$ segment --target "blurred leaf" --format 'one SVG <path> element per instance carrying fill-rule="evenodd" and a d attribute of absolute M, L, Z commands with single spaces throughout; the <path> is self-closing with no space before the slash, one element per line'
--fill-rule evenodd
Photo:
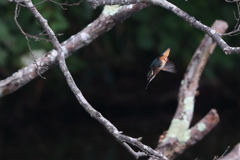
<path fill-rule="evenodd" d="M 7 40 L 6 38 L 10 37 L 9 36 L 9 32 L 8 27 L 0 18 L 0 41 Z"/>
<path fill-rule="evenodd" d="M 69 67 L 70 72 L 74 73 L 83 68 L 87 66 L 87 62 L 85 61 L 83 61 L 76 56 L 77 55 L 73 55 L 67 59 L 68 69 Z"/>
<path fill-rule="evenodd" d="M 151 36 L 151 32 L 149 28 L 147 26 L 143 25 L 137 28 L 137 45 L 142 49 L 148 50 L 153 47 L 153 37 Z"/>
<path fill-rule="evenodd" d="M 1 48 L 0 49 L 0 66 L 5 66 L 6 65 L 6 61 L 7 55 L 6 51 Z"/>

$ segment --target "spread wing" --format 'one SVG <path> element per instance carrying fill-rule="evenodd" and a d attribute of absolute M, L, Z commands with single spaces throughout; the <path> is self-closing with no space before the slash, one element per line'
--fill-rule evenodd
<path fill-rule="evenodd" d="M 168 60 L 162 70 L 165 71 L 173 73 L 176 73 L 177 72 L 175 68 L 175 66 L 172 62 Z"/>

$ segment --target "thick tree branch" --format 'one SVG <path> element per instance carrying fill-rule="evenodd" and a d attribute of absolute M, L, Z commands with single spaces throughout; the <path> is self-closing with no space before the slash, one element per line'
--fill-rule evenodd
<path fill-rule="evenodd" d="M 105 5 L 128 5 L 132 4 L 145 3 L 149 2 L 149 0 L 103 0 L 105 1 L 99 0 L 101 1 L 97 0 L 87 0 L 88 2 L 94 9 L 98 7 L 98 6 Z"/>
<path fill-rule="evenodd" d="M 194 101 L 200 77 L 203 70 L 210 54 L 214 49 L 216 45 L 210 36 L 205 35 L 205 36 L 198 48 L 194 54 L 187 68 L 184 78 L 181 83 L 178 100 L 178 107 L 170 126 L 169 129 L 163 139 L 160 140 L 156 150 L 164 155 L 171 160 L 180 154 L 188 147 L 194 144 L 198 141 L 202 139 L 202 137 L 206 135 L 219 121 L 218 115 L 215 110 L 211 110 L 200 122 L 190 129 L 189 128 L 192 119 L 194 108 Z M 220 21 L 215 21 L 212 28 L 220 33 L 224 33 L 227 28 L 226 22 Z M 152 158 L 149 159 L 152 160 Z"/>
<path fill-rule="evenodd" d="M 151 3 L 150 0 L 87 0 L 88 3 L 94 8 L 104 5 L 127 5 L 131 4 L 144 3 Z"/>
<path fill-rule="evenodd" d="M 195 144 L 195 143 L 199 141 L 206 135 L 218 124 L 220 120 L 219 119 L 219 115 L 218 115 L 216 110 L 214 109 L 212 109 L 207 115 L 196 124 L 192 127 L 190 128 L 190 132 L 191 138 L 186 142 L 187 146 L 191 146 Z"/>
<path fill-rule="evenodd" d="M 69 56 L 75 51 L 87 45 L 104 33 L 108 31 L 112 28 L 119 22 L 123 21 L 129 17 L 136 12 L 150 5 L 140 3 L 140 4 L 125 6 L 105 6 L 105 7 L 101 15 L 81 31 L 74 35 L 70 38 L 61 44 L 65 51 L 64 57 L 66 58 Z M 0 97 L 7 95 L 17 90 L 38 76 L 38 70 L 40 74 L 42 74 L 52 67 L 57 63 L 57 54 L 56 50 L 52 50 L 36 60 L 37 68 L 35 64 L 33 63 L 19 70 L 7 78 L 0 81 Z"/>

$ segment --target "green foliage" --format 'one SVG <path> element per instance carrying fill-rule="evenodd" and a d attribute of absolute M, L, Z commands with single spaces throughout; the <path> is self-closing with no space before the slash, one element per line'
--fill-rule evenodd
<path fill-rule="evenodd" d="M 68 67 L 70 71 L 70 72 L 75 73 L 73 72 L 77 72 L 80 70 L 78 69 L 85 68 L 87 64 L 87 62 L 82 60 L 75 55 L 73 55 L 67 59 L 67 63 L 69 64 L 69 67 Z"/>
<path fill-rule="evenodd" d="M 151 31 L 149 30 L 147 26 L 141 25 L 143 26 L 138 27 L 137 30 L 137 44 L 140 48 L 138 49 L 142 49 L 149 50 L 153 47 L 154 42 L 153 41 L 152 35 L 153 36 Z"/>
<path fill-rule="evenodd" d="M 11 65 L 12 69 L 20 65 L 20 56 L 29 52 L 29 50 L 25 36 L 21 33 L 14 20 L 15 3 L 0 3 L 0 8 L 3 13 L 5 13 L 0 20 L 0 43 L 2 58 L 0 64 L 4 67 Z M 68 27 L 68 22 L 64 16 L 63 11 L 60 6 L 49 3 L 43 3 L 37 7 L 42 14 L 48 21 L 49 24 L 52 28 L 56 34 L 64 32 Z M 23 7 L 19 7 L 21 8 L 17 20 L 20 25 L 25 32 L 33 35 L 37 35 L 44 31 L 41 27 L 29 11 L 29 10 Z M 32 43 L 36 40 L 29 38 L 31 47 L 31 49 L 40 49 L 51 50 L 52 48 L 51 44 L 47 43 L 43 41 Z M 47 39 L 46 35 L 41 37 Z M 33 1 L 36 3 L 41 2 L 40 1 Z M 8 61 L 5 60 L 8 59 Z"/>
<path fill-rule="evenodd" d="M 0 66 L 4 66 L 7 56 L 7 54 L 4 49 L 1 49 L 0 47 L 0 54 L 1 52 L 0 57 Z"/>

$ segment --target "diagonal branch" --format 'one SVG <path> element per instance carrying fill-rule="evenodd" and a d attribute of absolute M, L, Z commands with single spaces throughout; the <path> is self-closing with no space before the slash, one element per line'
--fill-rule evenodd
<path fill-rule="evenodd" d="M 225 54 L 236 53 L 240 53 L 240 47 L 231 47 L 221 38 L 221 34 L 219 34 L 216 30 L 209 27 L 203 24 L 199 21 L 198 21 L 193 17 L 188 14 L 184 11 L 179 8 L 173 4 L 165 0 L 150 0 L 152 4 L 160 6 L 172 12 L 178 16 L 182 18 L 189 23 L 189 24 L 202 31 L 211 37 L 225 53 Z M 227 27 L 223 29 L 226 30 L 227 28 Z"/>
<path fill-rule="evenodd" d="M 209 111 L 209 113 L 196 124 L 192 127 L 190 128 L 190 132 L 191 138 L 186 142 L 187 146 L 191 146 L 195 144 L 195 143 L 199 141 L 206 135 L 218 124 L 220 120 L 219 121 L 219 116 L 216 110 L 214 109 L 213 109 Z"/>
<path fill-rule="evenodd" d="M 239 160 L 240 158 L 240 143 L 238 143 L 233 149 L 232 151 L 231 151 L 223 157 L 222 157 L 216 160 Z"/>
<path fill-rule="evenodd" d="M 117 6 L 106 6 L 103 11 L 98 18 L 91 23 L 81 31 L 74 35 L 70 38 L 62 43 L 61 45 L 65 51 L 64 57 L 66 58 L 74 52 L 82 47 L 86 46 L 98 37 L 111 29 L 119 22 L 123 21 L 129 17 L 136 12 L 144 8 L 150 6 L 146 4 L 138 3 L 140 4 L 119 7 Z M 43 56 L 37 59 L 35 64 L 31 64 L 19 70 L 7 78 L 0 81 L 0 97 L 2 97 L 16 91 L 17 90 L 41 74 L 42 74 L 52 67 L 57 63 L 57 54 L 56 50 L 52 50 L 47 53 Z M 35 68 L 37 64 L 38 69 Z M 38 73 L 39 70 L 39 75 Z"/>

